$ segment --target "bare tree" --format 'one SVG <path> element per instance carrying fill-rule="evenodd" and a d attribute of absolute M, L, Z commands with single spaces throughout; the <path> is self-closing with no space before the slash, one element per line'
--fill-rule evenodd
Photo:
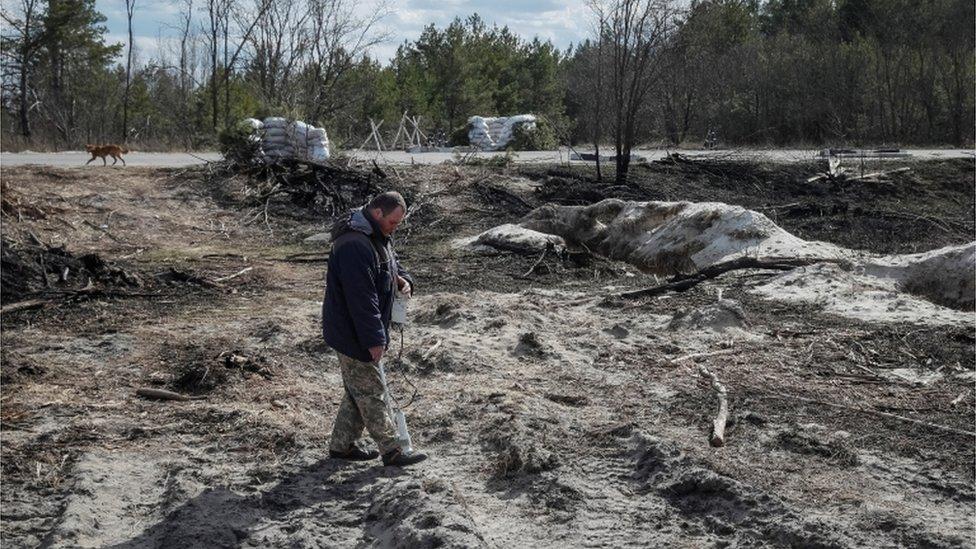
<path fill-rule="evenodd" d="M 272 105 L 294 106 L 298 95 L 295 87 L 289 85 L 294 75 L 297 66 L 308 53 L 309 47 L 309 35 L 308 22 L 311 14 L 298 0 L 276 0 L 259 20 L 256 30 L 251 37 L 252 57 L 250 61 L 250 68 L 253 72 L 262 96 L 266 103 Z M 254 0 L 257 6 L 266 0 Z"/>
<path fill-rule="evenodd" d="M 33 64 L 39 52 L 42 38 L 42 29 L 40 23 L 40 0 L 21 0 L 16 13 L 6 9 L 12 3 L 5 3 L 0 15 L 9 28 L 9 34 L 3 36 L 0 51 L 3 57 L 4 79 L 6 79 L 8 70 L 16 71 L 17 82 L 16 91 L 18 98 L 18 112 L 21 133 L 28 142 L 32 137 L 32 133 L 30 121 L 31 101 L 29 97 Z"/>
<path fill-rule="evenodd" d="M 189 128 L 190 110 L 189 106 L 192 87 L 195 87 L 195 82 L 193 77 L 194 69 L 192 65 L 191 54 L 190 48 L 195 48 L 195 44 L 190 43 L 191 35 L 193 8 L 193 0 L 181 0 L 182 6 L 179 16 L 179 47 L 178 60 L 180 101 L 179 105 L 179 124 L 183 129 L 182 133 L 186 147 L 190 148 L 191 144 L 190 137 L 192 133 Z"/>
<path fill-rule="evenodd" d="M 122 144 L 126 142 L 128 137 L 128 123 L 131 81 L 131 71 L 133 43 L 133 36 L 132 21 L 136 0 L 124 0 L 127 20 L 128 32 L 128 46 L 126 66 L 126 71 L 123 106 L 122 137 L 121 135 Z"/>
<path fill-rule="evenodd" d="M 261 0 L 254 13 L 239 8 L 233 4 L 224 18 L 223 25 L 224 87 L 225 92 L 224 121 L 225 127 L 230 121 L 230 79 L 235 65 L 245 46 L 249 43 L 249 39 L 257 25 L 262 19 L 275 0 Z M 230 24 L 232 18 L 236 24 L 236 28 L 241 32 L 233 54 L 229 55 L 229 48 Z"/>
<path fill-rule="evenodd" d="M 603 120 L 607 99 L 605 88 L 605 72 L 606 59 L 604 55 L 602 39 L 594 43 L 587 39 L 578 49 L 569 67 L 567 78 L 568 91 L 578 112 L 577 117 L 579 136 L 588 139 L 595 146 L 597 177 L 600 182 L 603 178 L 600 150 L 604 135 L 604 125 Z"/>
<path fill-rule="evenodd" d="M 605 40 L 609 65 L 609 89 L 611 96 L 610 107 L 612 111 L 611 123 L 616 155 L 616 180 L 618 184 L 626 184 L 632 149 L 638 136 L 637 127 L 651 90 L 661 75 L 663 54 L 674 30 L 677 11 L 672 0 L 613 0 L 606 2 L 594 0 L 590 5 L 599 23 L 599 38 Z"/>
<path fill-rule="evenodd" d="M 603 93 L 604 85 L 604 30 L 605 22 L 601 17 L 597 24 L 598 34 L 597 49 L 593 58 L 594 63 L 594 77 L 591 84 L 591 89 L 593 120 L 593 137 L 596 159 L 597 179 L 602 182 L 603 178 L 602 169 L 602 161 L 600 157 L 600 143 L 603 138 L 603 115 L 604 97 Z"/>
<path fill-rule="evenodd" d="M 377 30 L 378 23 L 390 12 L 386 6 L 380 6 L 365 17 L 356 16 L 355 2 L 348 0 L 308 0 L 310 15 L 310 68 L 311 78 L 307 81 L 306 110 L 311 121 L 319 121 L 324 113 L 339 109 L 339 96 L 335 91 L 340 80 L 369 49 L 385 40 L 386 36 Z"/>
<path fill-rule="evenodd" d="M 218 100 L 219 71 L 218 56 L 220 49 L 221 34 L 225 26 L 225 21 L 228 16 L 231 4 L 230 0 L 205 0 L 203 8 L 207 16 L 207 20 L 203 29 L 207 40 L 211 74 L 210 83 L 210 88 L 212 115 L 212 131 L 217 132 L 219 107 Z"/>

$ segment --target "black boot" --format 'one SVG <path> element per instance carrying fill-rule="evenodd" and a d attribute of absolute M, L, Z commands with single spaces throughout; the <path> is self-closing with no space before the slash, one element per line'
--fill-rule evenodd
<path fill-rule="evenodd" d="M 374 450 L 364 450 L 353 444 L 350 449 L 344 452 L 329 449 L 329 454 L 331 458 L 353 461 L 368 461 L 379 457 L 379 452 Z"/>
<path fill-rule="evenodd" d="M 395 449 L 383 455 L 382 460 L 385 466 L 396 466 L 400 467 L 409 466 L 423 461 L 427 459 L 427 455 L 419 452 L 413 452 L 409 454 L 403 453 L 401 449 Z"/>

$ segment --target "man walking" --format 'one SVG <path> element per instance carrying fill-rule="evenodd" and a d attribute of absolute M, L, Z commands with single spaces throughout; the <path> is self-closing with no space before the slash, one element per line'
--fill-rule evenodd
<path fill-rule="evenodd" d="M 332 458 L 362 461 L 373 459 L 381 455 L 384 464 L 390 466 L 405 466 L 423 461 L 427 456 L 419 452 L 406 453 L 400 448 L 384 399 L 384 390 L 378 365 L 388 346 L 393 301 L 397 290 L 412 294 L 412 278 L 398 263 L 390 237 L 406 215 L 406 203 L 398 192 L 387 192 L 374 197 L 363 209 L 353 210 L 332 226 L 332 250 L 329 258 L 323 307 L 323 333 L 326 343 L 337 352 L 345 391 L 333 428 L 329 454 Z M 365 428 L 379 447 L 379 453 L 361 448 L 356 444 Z"/>

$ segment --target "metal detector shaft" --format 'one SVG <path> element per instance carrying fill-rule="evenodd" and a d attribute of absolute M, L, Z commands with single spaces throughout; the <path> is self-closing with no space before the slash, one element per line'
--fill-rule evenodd
<path fill-rule="evenodd" d="M 394 408 L 384 369 L 381 362 L 377 362 L 377 366 L 380 376 L 382 385 L 384 390 L 383 399 L 386 405 L 388 413 L 396 431 L 397 437 L 403 452 L 407 454 L 412 453 L 412 442 L 407 427 L 404 413 L 400 410 Z"/>
<path fill-rule="evenodd" d="M 381 362 L 377 362 L 377 366 L 383 388 L 383 399 L 387 409 L 388 414 L 391 420 L 395 425 L 395 414 L 385 373 L 385 370 Z"/>

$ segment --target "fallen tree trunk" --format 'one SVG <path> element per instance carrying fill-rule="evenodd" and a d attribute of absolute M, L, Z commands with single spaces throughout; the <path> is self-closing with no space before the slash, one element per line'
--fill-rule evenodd
<path fill-rule="evenodd" d="M 658 295 L 666 292 L 673 291 L 681 292 L 689 289 L 708 279 L 715 278 L 729 271 L 747 269 L 789 270 L 818 263 L 846 263 L 838 260 L 819 258 L 794 258 L 760 259 L 753 257 L 740 257 L 729 261 L 712 265 L 689 275 L 675 275 L 670 282 L 657 286 L 621 293 L 616 296 L 623 299 L 633 299 Z"/>

